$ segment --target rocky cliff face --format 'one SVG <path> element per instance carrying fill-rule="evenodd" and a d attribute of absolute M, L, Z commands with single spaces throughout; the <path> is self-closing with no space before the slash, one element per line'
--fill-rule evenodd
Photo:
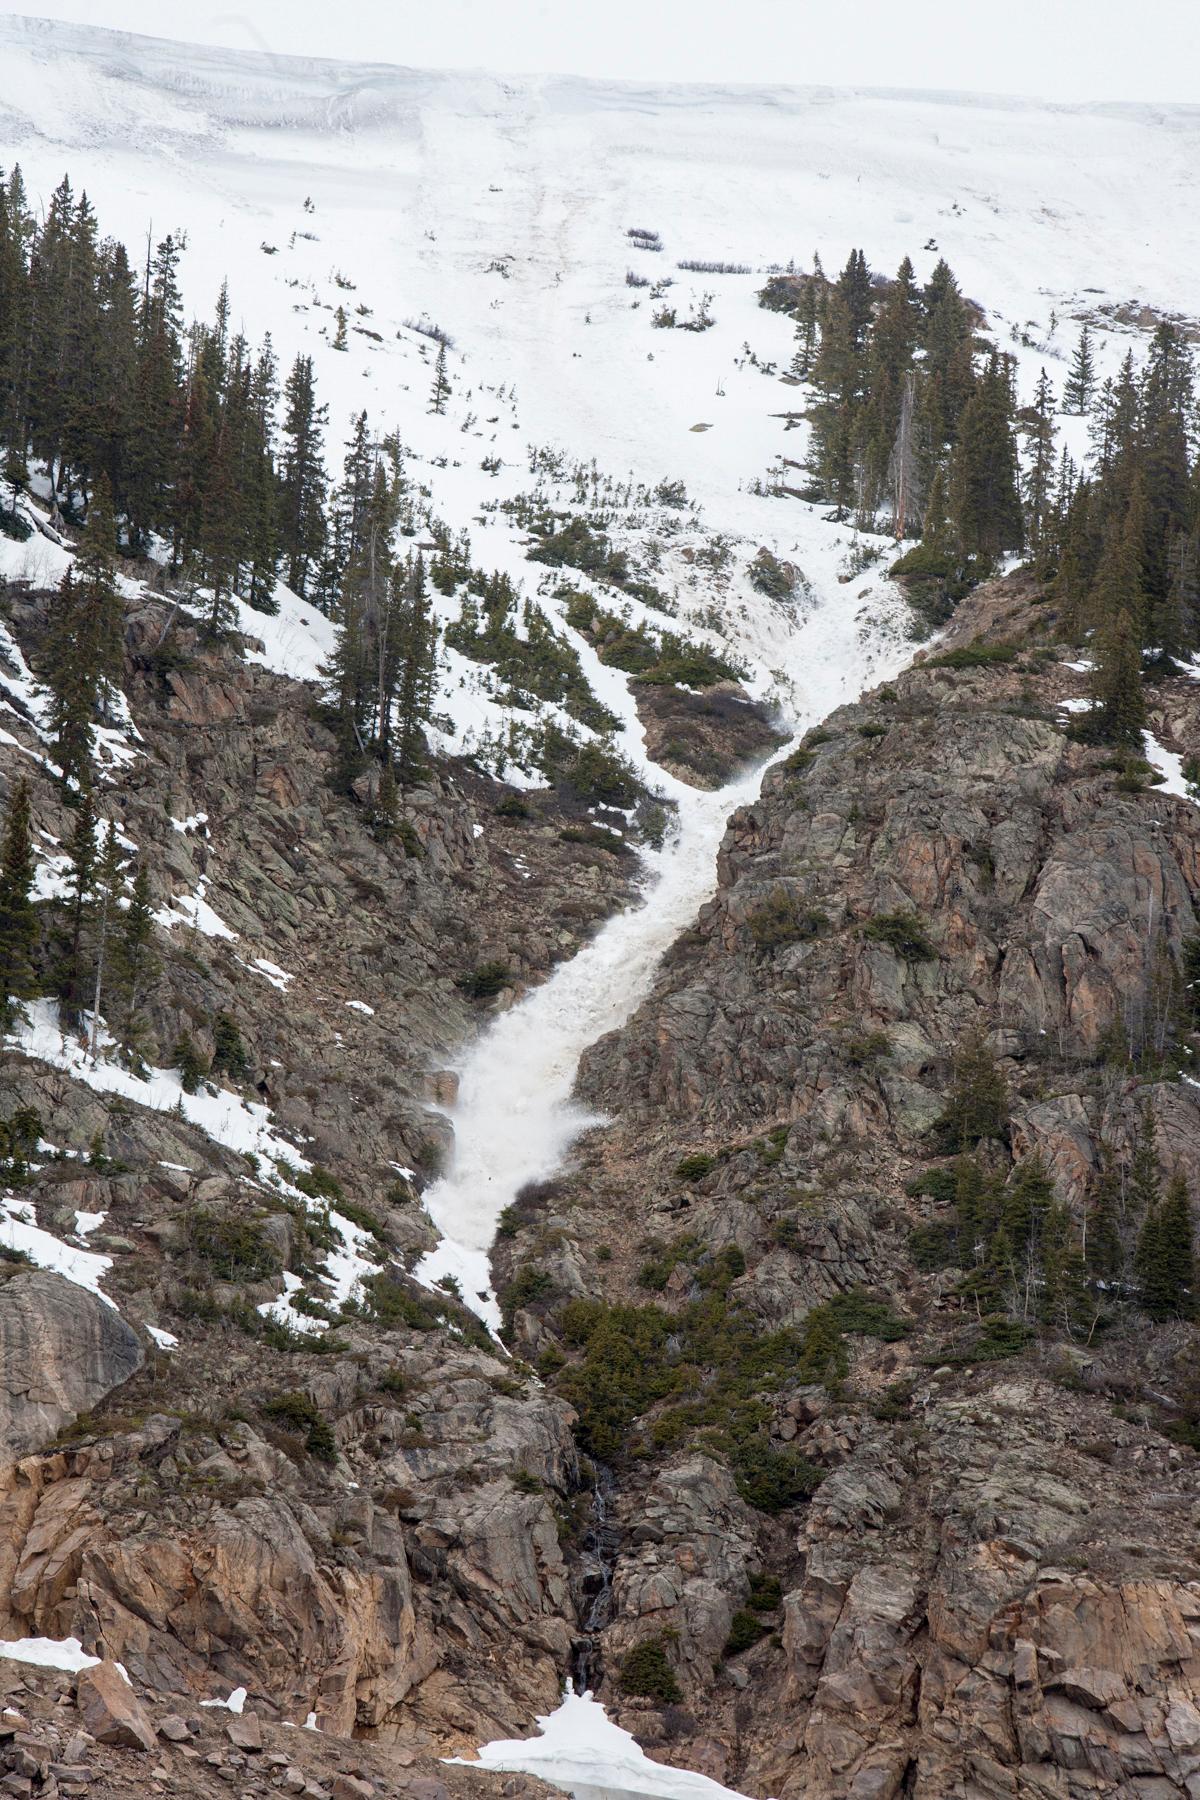
<path fill-rule="evenodd" d="M 409 1763 L 524 1731 L 554 1702 L 582 1639 L 602 1698 L 653 1753 L 753 1793 L 815 1797 L 1186 1795 L 1200 1790 L 1200 1574 L 1195 1453 L 1166 1429 L 1190 1417 L 1194 1327 L 1149 1324 L 1119 1297 L 1091 1332 L 1041 1328 L 991 1340 L 955 1269 L 921 1266 L 909 1238 L 946 1217 L 945 1190 L 908 1191 L 933 1162 L 957 1045 L 984 1042 L 1008 1087 L 1006 1140 L 982 1147 L 1000 1168 L 1042 1157 L 1064 1207 L 1084 1217 L 1104 1158 L 1127 1175 L 1147 1108 L 1159 1160 L 1200 1190 L 1200 1108 L 1158 1052 L 1184 1049 L 1177 967 L 1200 900 L 1200 813 L 1070 737 L 1063 707 L 1085 684 L 1045 639 L 1038 599 L 1017 579 L 980 594 L 955 629 L 1020 645 L 988 661 L 934 658 L 824 723 L 729 824 L 716 897 L 670 953 L 641 1011 L 585 1058 L 580 1092 L 608 1116 L 561 1178 L 521 1196 L 495 1252 L 516 1360 L 502 1356 L 453 1298 L 421 1297 L 403 1271 L 433 1239 L 417 1193 L 438 1162 L 445 1061 L 489 1002 L 469 999 L 472 971 L 499 964 L 510 988 L 539 978 L 631 890 L 633 857 L 596 846 L 549 797 L 498 812 L 501 791 L 467 769 L 442 767 L 405 800 L 403 836 L 376 843 L 362 802 L 329 789 L 332 738 L 296 686 L 182 633 L 178 659 L 155 655 L 162 611 L 149 604 L 129 618 L 130 693 L 142 740 L 110 791 L 168 909 L 201 897 L 236 938 L 162 932 L 145 1058 L 168 1067 L 181 1032 L 210 1052 L 215 1014 L 236 1016 L 249 1056 L 243 1092 L 336 1178 L 383 1260 L 378 1303 L 335 1320 L 320 1342 L 263 1332 L 258 1311 L 330 1248 L 248 1159 L 175 1112 L 157 1112 L 10 1049 L 1 1112 L 35 1106 L 51 1157 L 20 1188 L 40 1227 L 69 1239 L 80 1213 L 105 1215 L 89 1236 L 119 1314 L 55 1277 L 0 1263 L 6 1470 L 0 1481 L 0 1637 L 70 1636 L 118 1661 L 160 1707 L 245 1684 L 265 1720 L 306 1717 Z M 1176 677 L 1156 690 L 1155 733 L 1180 752 L 1200 743 L 1197 689 Z M 50 779 L 34 769 L 36 825 L 63 841 L 71 822 Z M 34 595 L 14 620 L 35 661 L 43 611 Z M 5 780 L 30 758 L 4 749 Z M 822 1362 L 812 1320 L 833 1332 Z"/>
<path fill-rule="evenodd" d="M 911 1231 L 946 1216 L 937 1199 L 905 1191 L 937 1155 L 955 1046 L 981 1039 L 997 1058 L 1010 1094 L 1006 1164 L 1041 1157 L 1064 1206 L 1083 1218 L 1105 1156 L 1127 1174 L 1144 1115 L 1164 1168 L 1200 1179 L 1200 1111 L 1193 1085 L 1159 1073 L 1172 970 L 1196 923 L 1200 814 L 1069 736 L 1063 702 L 1081 694 L 1081 675 L 1038 647 L 1042 617 L 1018 580 L 982 593 L 956 629 L 1028 645 L 990 660 L 941 656 L 826 721 L 729 825 L 717 896 L 666 960 L 654 995 L 629 1025 L 585 1057 L 581 1091 L 618 1121 L 587 1144 L 583 1169 L 555 1207 L 595 1249 L 582 1285 L 619 1303 L 666 1307 L 691 1345 L 715 1260 L 734 1254 L 724 1329 L 748 1319 L 759 1334 L 803 1326 L 820 1304 L 854 1292 L 887 1300 L 895 1331 L 847 1332 L 844 1376 L 814 1388 L 765 1370 L 758 1379 L 763 1430 L 779 1452 L 798 1450 L 825 1474 L 810 1503 L 768 1517 L 744 1504 L 719 1462 L 696 1461 L 675 1421 L 691 1418 L 690 1441 L 730 1447 L 727 1368 L 718 1355 L 699 1374 L 705 1406 L 645 1413 L 628 1473 L 603 1695 L 669 1752 L 747 1790 L 810 1796 L 1186 1794 L 1196 1787 L 1197 1581 L 1195 1453 L 1159 1434 L 1184 1416 L 1196 1345 L 1192 1326 L 1154 1327 L 1119 1307 L 1092 1328 L 980 1343 L 979 1310 L 953 1272 L 922 1273 L 908 1249 Z M 679 1691 L 670 1705 L 629 1698 L 627 1653 L 653 1637 L 665 1647 Z M 1173 679 L 1155 693 L 1154 731 L 1183 752 L 1197 742 L 1196 688 Z M 779 1583 L 762 1606 L 764 1571 Z"/>

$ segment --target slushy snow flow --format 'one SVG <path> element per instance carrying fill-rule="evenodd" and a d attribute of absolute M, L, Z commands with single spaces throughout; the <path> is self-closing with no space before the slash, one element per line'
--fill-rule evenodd
<path fill-rule="evenodd" d="M 498 1740 L 481 1747 L 474 1765 L 461 1757 L 446 1760 L 501 1772 L 523 1773 L 536 1776 L 579 1800 L 715 1800 L 746 1800 L 740 1795 L 704 1775 L 660 1764 L 647 1757 L 630 1733 L 613 1723 L 589 1692 L 577 1696 L 569 1686 L 557 1711 L 538 1718 L 539 1736 L 528 1740 Z"/>

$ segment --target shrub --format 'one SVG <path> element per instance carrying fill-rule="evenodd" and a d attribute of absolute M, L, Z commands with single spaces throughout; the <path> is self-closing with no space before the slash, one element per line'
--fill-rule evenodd
<path fill-rule="evenodd" d="M 503 797 L 497 804 L 494 810 L 498 817 L 519 820 L 528 820 L 531 816 L 531 810 L 526 800 L 518 793 L 511 793 Z"/>
<path fill-rule="evenodd" d="M 865 1035 L 852 1037 L 845 1042 L 843 1049 L 844 1058 L 851 1068 L 863 1068 L 890 1055 L 891 1045 L 887 1034 L 881 1031 L 876 1031 Z"/>
<path fill-rule="evenodd" d="M 1015 647 L 1007 643 L 975 644 L 955 648 L 928 659 L 925 666 L 929 668 L 946 668 L 958 670 L 1009 664 L 1016 660 L 1017 652 Z"/>
<path fill-rule="evenodd" d="M 829 926 L 828 915 L 818 907 L 805 906 L 784 889 L 777 889 L 747 914 L 747 923 L 757 948 L 768 950 L 813 939 Z"/>
<path fill-rule="evenodd" d="M 217 1215 L 204 1208 L 198 1208 L 189 1215 L 187 1221 L 188 1246 L 193 1254 L 208 1265 L 216 1279 L 234 1282 L 256 1282 L 278 1274 L 282 1266 L 281 1258 L 272 1244 L 266 1239 L 260 1226 L 252 1220 Z"/>
<path fill-rule="evenodd" d="M 299 1391 L 292 1391 L 274 1397 L 263 1403 L 261 1410 L 269 1418 L 276 1420 L 297 1433 L 305 1433 L 305 1449 L 318 1460 L 331 1465 L 337 1463 L 338 1447 L 333 1429 L 309 1396 Z"/>
<path fill-rule="evenodd" d="M 472 971 L 457 979 L 455 984 L 469 999 L 476 1000 L 493 998 L 512 984 L 513 976 L 509 965 L 499 960 L 490 960 L 476 966 Z"/>
<path fill-rule="evenodd" d="M 749 1505 L 768 1514 L 777 1514 L 811 1496 L 824 1478 L 825 1471 L 807 1461 L 793 1445 L 773 1446 L 763 1437 L 736 1445 L 730 1458 L 732 1471 L 739 1494 Z"/>
<path fill-rule="evenodd" d="M 869 940 L 884 944 L 907 961 L 913 962 L 934 960 L 936 952 L 918 915 L 910 911 L 898 910 L 890 913 L 878 915 L 863 926 L 863 936 Z"/>
<path fill-rule="evenodd" d="M 859 736 L 868 740 L 880 738 L 887 734 L 888 727 L 880 722 L 872 721 L 860 725 L 857 729 Z"/>
<path fill-rule="evenodd" d="M 748 574 L 751 585 L 759 592 L 773 599 L 781 601 L 793 598 L 797 584 L 796 572 L 792 565 L 779 559 L 768 549 L 763 547 L 748 567 Z"/>
<path fill-rule="evenodd" d="M 667 1656 L 667 1646 L 673 1635 L 663 1632 L 632 1647 L 622 1659 L 618 1679 L 622 1692 L 628 1696 L 646 1698 L 663 1705 L 681 1703 L 683 1695 Z"/>
<path fill-rule="evenodd" d="M 179 1071 L 183 1091 L 189 1095 L 197 1093 L 201 1082 L 208 1072 L 209 1065 L 205 1062 L 191 1037 L 184 1032 L 177 1041 L 173 1053 L 174 1062 Z"/>
<path fill-rule="evenodd" d="M 712 1154 L 705 1152 L 692 1152 L 681 1159 L 674 1171 L 677 1178 L 690 1182 L 696 1182 L 709 1174 L 717 1165 L 718 1159 Z"/>
<path fill-rule="evenodd" d="M 776 1576 L 760 1572 L 750 1578 L 749 1591 L 749 1604 L 755 1611 L 764 1612 L 774 1611 L 780 1605 L 782 1598 L 782 1587 L 780 1579 Z"/>
<path fill-rule="evenodd" d="M 740 1654 L 754 1645 L 766 1634 L 768 1628 L 749 1609 L 739 1609 L 733 1616 L 729 1634 L 722 1651 L 723 1658 L 730 1658 Z"/>
<path fill-rule="evenodd" d="M 341 1185 L 331 1173 L 320 1165 L 316 1165 L 308 1172 L 296 1172 L 292 1178 L 292 1184 L 301 1192 L 310 1198 L 341 1202 L 343 1198 L 343 1190 Z"/>

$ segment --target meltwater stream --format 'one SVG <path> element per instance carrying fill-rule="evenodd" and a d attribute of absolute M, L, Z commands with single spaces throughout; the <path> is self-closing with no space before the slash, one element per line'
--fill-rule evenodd
<path fill-rule="evenodd" d="M 417 1264 L 416 1278 L 430 1288 L 449 1275 L 457 1280 L 466 1303 L 496 1332 L 501 1316 L 491 1286 L 489 1255 L 500 1213 L 526 1184 L 552 1175 L 575 1137 L 598 1119 L 570 1100 L 581 1053 L 606 1032 L 625 1023 L 648 992 L 661 957 L 716 887 L 716 854 L 729 814 L 759 793 L 763 770 L 761 765 L 716 792 L 699 792 L 677 785 L 678 815 L 661 850 L 647 854 L 648 880 L 638 900 L 606 922 L 594 939 L 514 1008 L 497 1019 L 470 1050 L 461 1066 L 458 1099 L 452 1115 L 456 1141 L 450 1170 L 425 1193 L 424 1204 L 443 1241 Z"/>

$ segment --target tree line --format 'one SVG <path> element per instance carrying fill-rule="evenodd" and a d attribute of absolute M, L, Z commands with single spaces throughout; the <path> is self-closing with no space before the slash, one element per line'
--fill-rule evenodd
<path fill-rule="evenodd" d="M 102 235 L 92 205 L 64 177 L 38 221 L 17 166 L 0 184 L 0 449 L 3 459 L 0 529 L 20 538 L 30 530 L 17 503 L 42 467 L 55 516 L 85 530 L 82 550 L 52 614 L 50 655 L 58 751 L 68 781 L 80 781 L 92 722 L 105 718 L 120 666 L 121 622 L 114 558 L 155 556 L 203 602 L 208 630 L 217 635 L 236 624 L 235 598 L 271 614 L 279 578 L 338 624 L 338 646 L 331 670 L 339 741 L 338 780 L 345 786 L 368 757 L 381 763 L 380 785 L 402 787 L 416 771 L 433 697 L 436 639 L 420 557 L 398 553 L 397 537 L 415 535 L 416 516 L 396 437 L 375 438 L 364 412 L 354 422 L 341 480 L 331 487 L 326 468 L 327 409 L 318 398 L 311 357 L 297 356 L 282 386 L 269 334 L 255 351 L 234 327 L 228 290 L 222 286 L 212 322 L 193 321 L 186 330 L 179 282 L 180 240 L 168 234 L 135 269 L 123 244 Z M 443 356 L 435 376 L 433 406 L 442 410 L 449 389 Z"/>
<path fill-rule="evenodd" d="M 1140 368 L 1129 351 L 1115 377 L 1098 379 L 1090 329 L 1083 325 L 1059 397 L 1044 366 L 1028 403 L 1016 395 L 1016 360 L 978 335 L 982 318 L 943 259 L 921 287 L 906 256 L 892 280 L 873 275 L 860 249 L 832 281 L 822 272 L 772 278 L 760 295 L 763 304 L 789 312 L 797 322 L 792 378 L 811 384 L 809 471 L 812 497 L 866 529 L 889 528 L 897 539 L 919 538 L 893 567 L 928 624 L 942 624 L 959 598 L 1011 555 L 1023 553 L 1056 610 L 1058 636 L 1090 647 L 1095 664 L 1092 714 L 1076 726 L 1078 734 L 1135 750 L 1145 721 L 1144 679 L 1171 672 L 1196 645 L 1200 573 L 1200 447 L 1192 355 L 1183 333 L 1168 319 L 1158 322 Z M 1087 418 L 1091 453 L 1084 469 L 1057 443 L 1060 412 Z"/>

